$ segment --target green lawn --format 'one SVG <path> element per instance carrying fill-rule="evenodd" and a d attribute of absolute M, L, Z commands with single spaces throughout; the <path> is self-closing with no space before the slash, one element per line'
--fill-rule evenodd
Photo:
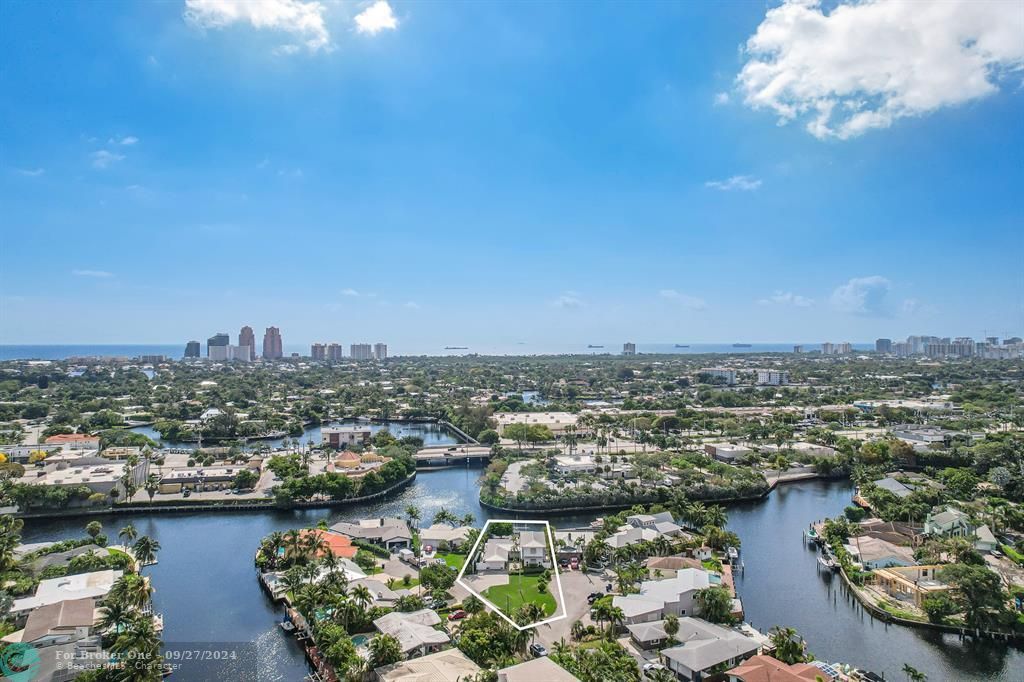
<path fill-rule="evenodd" d="M 442 553 L 437 553 L 434 557 L 444 560 L 447 565 L 453 568 L 457 571 L 461 569 L 467 559 L 467 555 L 463 554 L 449 553 L 446 554 Z"/>
<path fill-rule="evenodd" d="M 1013 561 L 1020 565 L 1024 565 L 1024 555 L 1018 552 L 1012 547 L 1003 543 L 1000 548 L 1003 553 Z"/>
<path fill-rule="evenodd" d="M 483 593 L 486 598 L 510 617 L 521 604 L 528 603 L 536 603 L 543 609 L 546 617 L 554 614 L 557 608 L 556 602 L 550 591 L 554 583 L 549 584 L 547 593 L 541 594 L 537 589 L 538 576 L 511 575 L 509 584 L 490 587 Z"/>

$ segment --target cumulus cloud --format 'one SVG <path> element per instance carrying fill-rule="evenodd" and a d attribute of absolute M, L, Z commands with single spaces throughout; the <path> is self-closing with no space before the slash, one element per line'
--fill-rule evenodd
<path fill-rule="evenodd" d="M 726 191 L 738 190 L 741 191 L 752 191 L 758 189 L 762 184 L 761 180 L 748 175 L 737 175 L 724 180 L 706 181 L 705 187 Z"/>
<path fill-rule="evenodd" d="M 354 17 L 357 32 L 375 35 L 384 30 L 396 30 L 398 22 L 389 3 L 385 0 L 378 0 Z"/>
<path fill-rule="evenodd" d="M 840 312 L 858 315 L 886 315 L 886 298 L 890 288 L 890 281 L 885 277 L 878 275 L 864 277 L 853 278 L 833 291 L 830 300 L 833 307 Z"/>
<path fill-rule="evenodd" d="M 92 162 L 92 166 L 97 169 L 105 169 L 118 162 L 124 159 L 124 155 L 111 152 L 107 150 L 99 150 L 91 154 Z"/>
<path fill-rule="evenodd" d="M 342 295 L 350 297 L 357 297 L 360 295 L 358 291 L 352 288 L 346 288 L 341 291 Z"/>
<path fill-rule="evenodd" d="M 720 92 L 715 94 L 713 102 L 717 106 L 722 106 L 728 104 L 730 100 L 730 95 L 726 92 Z"/>
<path fill-rule="evenodd" d="M 310 52 L 331 49 L 330 36 L 324 17 L 326 6 L 320 2 L 297 0 L 186 0 L 185 20 L 201 29 L 222 29 L 233 24 L 247 24 L 258 30 L 272 30 L 290 34 Z M 286 45 L 276 48 L 275 54 L 291 54 L 298 51 L 300 45 Z"/>
<path fill-rule="evenodd" d="M 131 146 L 136 144 L 140 139 L 134 136 L 129 135 L 118 138 L 110 138 L 109 144 L 127 146 Z"/>
<path fill-rule="evenodd" d="M 583 302 L 579 296 L 579 294 L 573 291 L 564 292 L 552 301 L 552 306 L 565 309 L 571 309 L 583 307 Z"/>
<path fill-rule="evenodd" d="M 29 177 L 37 177 L 42 175 L 45 173 L 45 169 L 41 168 L 27 169 L 19 168 L 14 169 L 18 174 Z"/>
<path fill-rule="evenodd" d="M 736 78 L 747 105 L 756 109 L 770 109 L 780 116 L 780 125 L 794 120 L 805 121 L 808 132 L 819 138 L 852 138 L 874 128 L 886 128 L 899 118 L 924 115 L 946 106 L 961 104 L 996 92 L 999 78 L 1024 66 L 1024 13 L 1017 2 L 1001 0 L 944 0 L 940 2 L 913 2 L 909 0 L 872 0 L 840 4 L 826 13 L 818 0 L 787 0 L 780 6 L 769 10 L 754 35 L 745 43 L 748 60 Z"/>
<path fill-rule="evenodd" d="M 810 298 L 790 292 L 785 292 L 776 290 L 773 295 L 760 300 L 759 303 L 767 305 L 773 304 L 784 305 L 791 305 L 795 307 L 809 307 L 813 305 L 814 301 Z"/>
<path fill-rule="evenodd" d="M 108 278 L 113 277 L 113 273 L 106 271 L 86 269 L 72 269 L 72 275 L 84 277 L 103 278 Z"/>
<path fill-rule="evenodd" d="M 672 300 L 678 303 L 683 307 L 692 310 L 705 310 L 707 306 L 706 302 L 701 298 L 686 294 L 673 289 L 663 289 L 659 291 L 659 296 L 666 299 Z"/>

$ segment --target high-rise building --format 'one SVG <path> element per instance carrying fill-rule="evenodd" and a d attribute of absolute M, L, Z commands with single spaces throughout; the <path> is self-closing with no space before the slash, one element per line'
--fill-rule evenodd
<path fill-rule="evenodd" d="M 757 383 L 761 385 L 785 385 L 789 383 L 789 375 L 788 371 L 780 370 L 771 370 L 759 369 L 757 372 Z"/>
<path fill-rule="evenodd" d="M 736 371 L 730 368 L 716 367 L 706 367 L 700 369 L 698 373 L 699 380 L 704 381 L 709 381 L 715 383 L 723 383 L 727 385 L 735 385 L 737 380 Z"/>
<path fill-rule="evenodd" d="M 226 353 L 226 351 L 216 351 L 215 349 L 228 346 L 230 342 L 230 337 L 225 333 L 218 333 L 213 336 L 208 338 L 207 345 L 207 357 L 222 360 L 226 358 L 220 357 L 221 353 Z M 214 355 L 218 356 L 215 358 Z"/>
<path fill-rule="evenodd" d="M 343 358 L 343 349 L 341 345 L 337 343 L 330 343 L 327 347 L 327 360 L 334 362 L 340 362 Z"/>
<path fill-rule="evenodd" d="M 794 345 L 793 350 L 794 353 L 797 354 L 803 353 L 803 349 L 804 350 L 802 345 Z"/>
<path fill-rule="evenodd" d="M 852 353 L 852 345 L 848 342 L 844 342 L 837 345 L 835 351 L 838 354 L 843 354 L 843 355 Z"/>
<path fill-rule="evenodd" d="M 247 361 L 254 361 L 256 357 L 256 342 L 253 329 L 249 326 L 243 326 L 240 331 L 238 339 L 238 347 L 248 347 L 250 351 L 250 356 Z"/>
<path fill-rule="evenodd" d="M 876 340 L 875 349 L 877 353 L 887 354 L 891 354 L 893 345 L 891 339 L 884 338 L 880 338 Z"/>
<path fill-rule="evenodd" d="M 200 342 L 196 341 L 189 341 L 186 345 L 184 356 L 186 358 L 199 358 L 201 353 L 201 346 Z"/>
<path fill-rule="evenodd" d="M 387 360 L 388 354 L 388 349 L 387 344 L 382 343 L 378 343 L 374 344 L 373 351 L 374 358 L 379 361 Z"/>
<path fill-rule="evenodd" d="M 623 355 L 636 355 L 636 347 L 635 343 L 629 342 L 623 343 L 623 352 L 622 350 Z"/>
<path fill-rule="evenodd" d="M 353 360 L 373 360 L 373 351 L 371 345 L 367 343 L 361 344 L 350 344 L 350 355 Z"/>
<path fill-rule="evenodd" d="M 313 360 L 319 360 L 321 361 L 326 359 L 326 348 L 325 344 L 321 343 L 313 343 L 311 347 L 311 356 Z"/>
<path fill-rule="evenodd" d="M 830 355 L 835 353 L 835 345 L 829 342 L 821 343 L 821 351 L 823 355 Z"/>
<path fill-rule="evenodd" d="M 283 358 L 283 346 L 280 331 L 277 327 L 268 327 L 266 329 L 263 341 L 263 351 L 262 358 L 270 360 Z"/>

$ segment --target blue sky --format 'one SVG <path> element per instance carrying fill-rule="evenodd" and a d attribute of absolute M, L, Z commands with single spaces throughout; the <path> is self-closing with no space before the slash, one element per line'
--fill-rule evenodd
<path fill-rule="evenodd" d="M 192 0 L 160 3 L 1 3 L 0 204 L 3 208 L 0 343 L 175 343 L 249 325 L 282 327 L 285 342 L 387 340 L 394 346 L 453 342 L 722 341 L 861 340 L 920 333 L 976 336 L 1024 332 L 1022 229 L 1024 19 L 1012 2 L 872 3 L 861 6 L 763 3 L 451 3 Z"/>

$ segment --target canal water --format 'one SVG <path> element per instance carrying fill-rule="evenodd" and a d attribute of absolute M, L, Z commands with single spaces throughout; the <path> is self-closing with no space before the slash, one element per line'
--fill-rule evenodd
<path fill-rule="evenodd" d="M 359 425 L 369 427 L 374 434 L 386 428 L 396 438 L 411 436 L 422 438 L 426 446 L 453 444 L 460 442 L 448 428 L 440 424 L 432 422 L 410 422 L 398 421 L 368 422 L 351 419 L 330 422 L 327 426 L 336 426 Z M 306 427 L 302 436 L 297 438 L 303 446 L 310 440 L 315 444 L 319 444 L 321 440 L 321 425 Z M 274 449 L 282 446 L 285 438 L 250 440 L 247 447 L 254 448 L 264 445 Z M 162 440 L 160 434 L 151 426 L 132 427 L 130 430 L 144 435 L 158 443 Z M 193 449 L 197 447 L 197 442 L 162 441 L 164 447 Z M 290 438 L 293 442 L 296 438 Z"/>
<path fill-rule="evenodd" d="M 269 532 L 314 524 L 388 515 L 402 515 L 406 506 L 416 505 L 425 524 L 442 508 L 460 515 L 472 513 L 482 522 L 489 514 L 478 505 L 479 468 L 456 468 L 420 473 L 415 482 L 389 501 L 356 507 L 324 510 L 100 517 L 112 538 L 129 518 L 140 532 L 160 541 L 159 563 L 145 571 L 153 577 L 156 609 L 164 615 L 166 642 L 251 643 L 260 681 L 299 680 L 307 673 L 301 649 L 276 626 L 282 615 L 259 588 L 252 562 L 259 540 Z M 762 502 L 729 508 L 730 528 L 742 537 L 744 570 L 736 581 L 749 620 L 762 631 L 776 624 L 794 627 L 807 639 L 811 651 L 824 660 L 845 662 L 881 673 L 889 680 L 902 680 L 904 662 L 926 673 L 931 682 L 950 680 L 1024 680 L 1024 653 L 992 642 L 963 643 L 958 638 L 884 624 L 871 618 L 844 598 L 839 579 L 818 572 L 814 551 L 805 548 L 800 534 L 810 521 L 840 514 L 853 492 L 848 482 L 828 483 L 815 481 L 780 487 Z M 81 536 L 87 519 L 28 521 L 22 535 L 25 543 Z M 561 527 L 586 524 L 590 516 L 552 518 Z M 253 673 L 240 671 L 237 676 L 221 678 L 233 682 L 251 679 Z"/>

